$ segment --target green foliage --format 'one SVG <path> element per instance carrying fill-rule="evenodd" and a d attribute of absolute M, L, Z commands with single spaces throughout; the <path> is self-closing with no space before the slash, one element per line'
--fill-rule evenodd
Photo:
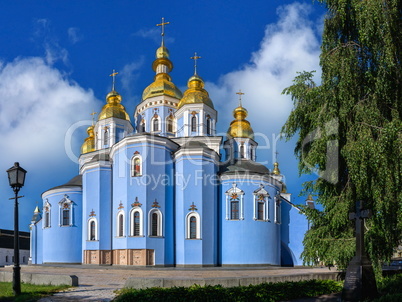
<path fill-rule="evenodd" d="M 62 286 L 40 285 L 27 284 L 23 283 L 21 285 L 21 294 L 15 299 L 12 289 L 12 282 L 0 282 L 0 301 L 14 301 L 18 302 L 27 301 L 35 301 L 42 297 L 48 296 L 54 293 L 68 288 L 68 286 Z"/>
<path fill-rule="evenodd" d="M 294 154 L 299 158 L 299 173 L 304 174 L 318 170 L 320 176 L 317 180 L 306 183 L 302 193 L 316 192 L 317 200 L 323 207 L 323 211 L 306 208 L 306 213 L 313 226 L 307 233 L 304 240 L 305 249 L 302 255 L 305 264 L 315 264 L 321 260 L 326 264 L 335 264 L 344 269 L 355 252 L 354 225 L 348 218 L 348 213 L 354 211 L 356 201 L 363 200 L 366 208 L 372 210 L 373 218 L 366 220 L 365 231 L 366 249 L 378 271 L 381 262 L 389 260 L 402 235 L 402 47 L 402 0 L 318 0 L 327 6 L 328 10 L 324 25 L 320 61 L 322 69 L 321 85 L 317 85 L 313 79 L 313 72 L 302 72 L 297 75 L 292 86 L 285 89 L 283 93 L 291 96 L 294 103 L 294 108 L 282 130 L 287 139 L 299 135 Z"/>
<path fill-rule="evenodd" d="M 187 301 L 255 301 L 280 301 L 305 297 L 313 297 L 334 292 L 339 292 L 342 288 L 341 283 L 331 280 L 308 280 L 310 281 L 274 283 L 262 283 L 264 284 L 225 288 L 219 285 L 215 286 L 202 286 L 194 285 L 188 288 L 184 287 L 162 288 L 150 288 L 137 290 L 135 289 L 122 289 L 119 294 L 113 301 L 134 301 L 138 302 L 149 301 L 170 301 L 174 302 Z"/>
<path fill-rule="evenodd" d="M 378 282 L 378 287 L 379 291 L 382 296 L 374 301 L 383 302 L 397 302 L 402 301 L 402 274 L 391 276 L 383 279 Z"/>

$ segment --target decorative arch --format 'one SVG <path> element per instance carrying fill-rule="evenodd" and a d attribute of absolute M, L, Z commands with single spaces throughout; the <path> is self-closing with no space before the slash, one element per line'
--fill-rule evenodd
<path fill-rule="evenodd" d="M 269 201 L 270 197 L 269 193 L 265 190 L 263 185 L 261 183 L 259 188 L 253 192 L 254 198 L 254 207 L 253 205 L 254 210 L 253 212 L 254 214 L 253 220 L 263 221 L 270 221 L 269 216 Z"/>
<path fill-rule="evenodd" d="M 142 157 L 138 151 L 136 151 L 133 156 L 131 160 L 131 176 L 133 177 L 137 177 L 142 176 Z"/>
<path fill-rule="evenodd" d="M 131 209 L 130 214 L 130 236 L 140 237 L 143 236 L 143 212 L 141 208 L 141 207 L 136 206 Z"/>
<path fill-rule="evenodd" d="M 98 239 L 98 223 L 96 218 L 94 217 L 90 217 L 92 218 L 88 219 L 87 226 L 87 240 L 90 241 L 97 241 Z"/>
<path fill-rule="evenodd" d="M 225 192 L 226 198 L 226 220 L 244 220 L 244 191 L 238 188 L 236 183 L 233 183 L 232 188 Z"/>
<path fill-rule="evenodd" d="M 175 129 L 174 128 L 174 118 L 172 114 L 170 114 L 166 119 L 166 132 L 170 133 L 174 133 Z"/>
<path fill-rule="evenodd" d="M 73 208 L 74 202 L 69 199 L 67 195 L 64 195 L 64 197 L 59 203 L 59 226 L 72 226 L 73 224 L 73 214 L 74 206 Z"/>
<path fill-rule="evenodd" d="M 123 210 L 121 210 L 117 213 L 116 220 L 116 236 L 119 237 L 125 237 L 125 214 Z"/>
<path fill-rule="evenodd" d="M 160 119 L 158 115 L 156 113 L 151 120 L 152 133 L 153 132 L 159 132 L 161 130 L 160 127 Z"/>
<path fill-rule="evenodd" d="M 190 119 L 190 128 L 191 132 L 197 132 L 197 127 L 198 121 L 197 123 L 197 118 L 196 114 L 192 114 L 191 118 Z"/>
<path fill-rule="evenodd" d="M 198 212 L 192 211 L 186 215 L 186 239 L 201 239 L 201 218 Z"/>
<path fill-rule="evenodd" d="M 207 135 L 212 135 L 212 120 L 210 116 L 208 115 L 207 114 L 206 125 L 206 129 Z"/>
<path fill-rule="evenodd" d="M 163 235 L 162 222 L 163 222 L 161 210 L 154 208 L 149 211 L 148 224 L 148 236 L 151 237 L 162 237 Z"/>
<path fill-rule="evenodd" d="M 44 213 L 43 218 L 44 219 L 43 228 L 50 228 L 51 226 L 51 205 L 48 201 L 48 199 L 46 199 L 46 201 L 44 205 L 43 212 Z"/>

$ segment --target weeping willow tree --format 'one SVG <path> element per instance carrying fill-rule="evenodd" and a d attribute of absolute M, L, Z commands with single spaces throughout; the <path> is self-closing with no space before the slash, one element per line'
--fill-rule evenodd
<path fill-rule="evenodd" d="M 292 85 L 284 90 L 284 94 L 292 95 L 294 108 L 282 130 L 287 139 L 298 136 L 295 152 L 299 160 L 299 170 L 300 174 L 316 172 L 319 176 L 316 180 L 304 184 L 304 193 L 314 192 L 323 210 L 306 209 L 306 213 L 313 226 L 305 235 L 303 258 L 305 264 L 314 264 L 321 261 L 327 264 L 335 264 L 344 269 L 355 252 L 354 223 L 348 219 L 348 213 L 355 210 L 355 202 L 363 199 L 365 208 L 371 209 L 373 217 L 365 221 L 365 248 L 377 269 L 382 261 L 389 260 L 402 237 L 402 22 L 402 0 L 320 0 L 328 9 L 323 32 L 320 61 L 322 72 L 321 85 L 314 83 L 312 72 L 302 72 L 297 75 Z"/>

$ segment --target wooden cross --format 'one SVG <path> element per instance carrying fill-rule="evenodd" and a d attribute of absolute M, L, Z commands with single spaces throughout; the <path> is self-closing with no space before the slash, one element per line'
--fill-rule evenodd
<path fill-rule="evenodd" d="M 241 90 L 238 90 L 240 91 L 235 93 L 239 95 L 239 104 L 241 108 L 242 106 L 242 98 L 241 100 L 242 95 L 244 95 L 243 91 L 242 93 Z"/>
<path fill-rule="evenodd" d="M 115 76 L 119 73 L 117 72 L 113 69 L 113 73 L 109 75 L 112 77 L 112 89 L 114 92 L 115 88 Z"/>
<path fill-rule="evenodd" d="M 364 254 L 365 256 L 364 239 L 364 219 L 366 218 L 370 218 L 371 216 L 371 211 L 367 209 L 363 211 L 363 201 L 357 201 L 356 204 L 356 212 L 349 213 L 349 219 L 351 220 L 355 220 L 356 238 L 356 256 L 361 258 Z"/>
<path fill-rule="evenodd" d="M 203 57 L 199 56 L 198 57 L 196 52 L 195 52 L 193 57 L 190 57 L 190 59 L 194 60 L 194 70 L 195 70 L 194 74 L 197 74 L 197 60 Z"/>
<path fill-rule="evenodd" d="M 162 17 L 162 22 L 160 24 L 156 24 L 156 26 L 161 26 L 161 30 L 162 42 L 162 47 L 164 44 L 164 36 L 165 32 L 164 34 L 165 25 L 167 25 L 171 23 L 169 22 L 164 22 L 164 17 Z"/>

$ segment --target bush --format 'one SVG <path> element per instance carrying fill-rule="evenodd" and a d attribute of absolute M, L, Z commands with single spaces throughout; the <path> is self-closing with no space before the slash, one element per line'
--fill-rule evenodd
<path fill-rule="evenodd" d="M 194 285 L 190 287 L 156 288 L 150 288 L 137 290 L 135 289 L 122 289 L 119 294 L 113 301 L 167 301 L 165 302 L 174 301 L 206 301 L 210 302 L 215 301 L 248 301 L 252 300 L 265 301 L 274 301 L 287 300 L 306 297 L 313 297 L 334 292 L 338 292 L 342 290 L 342 283 L 331 280 L 307 280 L 309 281 L 270 283 L 262 283 L 264 284 L 225 288 L 220 285 L 214 286 L 202 286 Z"/>

